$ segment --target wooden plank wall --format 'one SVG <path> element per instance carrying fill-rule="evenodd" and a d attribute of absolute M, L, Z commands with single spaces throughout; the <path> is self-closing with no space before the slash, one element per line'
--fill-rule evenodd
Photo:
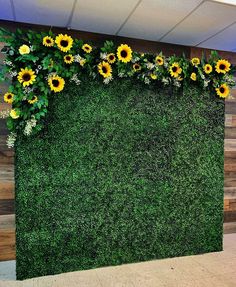
<path fill-rule="evenodd" d="M 15 229 L 14 194 L 14 149 L 9 149 L 6 145 L 7 133 L 8 133 L 5 120 L 0 118 L 0 260 L 10 260 L 15 259 Z M 7 91 L 7 86 L 4 84 L 0 84 L 0 111 L 8 110 L 10 108 L 8 104 L 4 103 L 2 95 Z M 4 55 L 0 54 L 0 63 L 1 63 Z M 0 43 L 0 49 L 4 46 Z"/>
<path fill-rule="evenodd" d="M 8 149 L 6 145 L 7 131 L 5 120 L 0 119 L 0 261 L 15 259 L 15 226 L 14 203 L 14 153 L 13 149 Z M 236 232 L 236 89 L 233 93 L 234 98 L 226 101 L 225 142 L 225 188 L 224 211 L 225 222 L 224 227 L 225 233 Z M 149 52 L 163 51 L 166 55 L 175 54 L 180 55 L 184 52 L 187 57 L 201 56 L 203 51 L 208 55 L 210 51 L 197 48 L 147 41 L 106 35 L 77 31 L 68 31 L 64 29 L 55 28 L 53 32 L 67 33 L 80 38 L 90 40 L 97 44 L 106 39 L 112 39 L 119 42 L 125 42 L 131 45 L 136 51 Z M 47 26 L 39 26 L 15 23 L 7 21 L 0 21 L 0 26 L 7 28 L 13 31 L 17 27 L 24 29 L 48 30 Z M 236 53 L 220 52 L 221 56 L 229 59 L 232 63 L 236 64 Z M 0 111 L 9 109 L 9 105 L 3 103 L 2 96 L 0 99 Z M 0 84 L 0 95 L 4 94 L 7 89 L 6 85 Z M 0 62 L 3 58 L 3 55 L 0 55 Z M 0 42 L 0 49 L 3 45 Z"/>

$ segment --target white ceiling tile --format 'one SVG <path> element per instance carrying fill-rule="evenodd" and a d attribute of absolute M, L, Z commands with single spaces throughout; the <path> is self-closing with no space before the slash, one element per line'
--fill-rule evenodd
<path fill-rule="evenodd" d="M 228 51 L 232 51 L 236 46 L 236 36 L 235 38 L 236 32 L 236 22 L 235 24 L 231 26 L 225 30 L 211 38 L 204 42 L 199 45 L 201 47 L 205 48 L 223 50 Z"/>
<path fill-rule="evenodd" d="M 203 1 L 201 0 L 143 0 L 131 16 L 127 22 L 121 30 L 118 35 L 149 40 L 158 40 L 194 9 L 198 5 Z"/>
<path fill-rule="evenodd" d="M 65 27 L 67 24 L 73 5 L 74 0 L 58 0 L 54 1 L 42 0 L 14 0 L 15 11 L 16 15 L 16 21 L 30 23 L 46 25 L 54 26 L 58 26 Z"/>
<path fill-rule="evenodd" d="M 10 1 L 2 0 L 0 0 L 0 19 L 3 20 L 8 20 L 13 21 L 14 19 L 12 10 Z"/>
<path fill-rule="evenodd" d="M 228 5 L 221 4 L 216 2 L 208 2 L 208 1 L 204 3 L 195 11 L 187 18 L 168 34 L 161 41 L 178 44 L 190 45 L 194 46 L 205 40 L 234 22 L 236 19 L 236 7 Z"/>
<path fill-rule="evenodd" d="M 87 31 L 102 33 L 107 34 L 115 34 L 116 32 L 132 11 L 135 7 L 139 0 L 98 0 L 81 0 L 83 1 L 78 1 L 75 9 L 71 24 L 71 28 L 76 29 Z"/>

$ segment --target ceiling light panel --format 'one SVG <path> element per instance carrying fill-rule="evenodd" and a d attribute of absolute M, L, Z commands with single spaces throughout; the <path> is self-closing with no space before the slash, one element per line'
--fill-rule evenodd
<path fill-rule="evenodd" d="M 0 19 L 3 20 L 8 20 L 13 21 L 14 19 L 12 10 L 11 3 L 10 1 L 2 0 L 0 0 Z"/>
<path fill-rule="evenodd" d="M 137 0 L 101 0 L 82 0 L 77 2 L 71 24 L 71 28 L 81 30 L 101 33 L 108 34 L 115 34 L 122 24 L 133 10 L 136 6 L 139 1 Z"/>
<path fill-rule="evenodd" d="M 13 0 L 14 2 L 16 17 L 16 21 L 30 23 L 46 25 L 55 26 L 59 26 L 64 27 L 67 25 L 68 21 L 73 5 L 74 0 L 58 0 L 54 1 L 42 0 Z"/>
<path fill-rule="evenodd" d="M 199 46 L 204 48 L 215 49 L 221 50 L 230 51 L 234 50 L 236 46 L 236 36 L 235 38 L 236 32 L 236 22 L 235 24 L 226 29 L 225 30 L 206 41 L 200 44 Z"/>
<path fill-rule="evenodd" d="M 202 42 L 206 40 L 226 27 L 231 24 L 236 20 L 236 7 L 231 6 L 217 3 L 218 2 L 205 2 L 187 18 L 168 34 L 161 41 L 166 42 L 180 44 L 195 46 Z"/>
<path fill-rule="evenodd" d="M 202 2 L 202 0 L 150 0 L 143 0 L 131 16 L 123 27 L 119 32 L 118 35 L 157 41 L 171 29 L 180 21 Z"/>

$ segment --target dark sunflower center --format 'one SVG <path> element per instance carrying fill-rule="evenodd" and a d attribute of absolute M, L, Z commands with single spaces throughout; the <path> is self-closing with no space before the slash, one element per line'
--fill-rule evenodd
<path fill-rule="evenodd" d="M 123 50 L 121 52 L 121 57 L 126 58 L 128 54 L 127 55 L 127 51 Z"/>
<path fill-rule="evenodd" d="M 52 42 L 50 41 L 52 40 L 48 39 L 45 41 L 49 44 Z"/>
<path fill-rule="evenodd" d="M 61 44 L 62 47 L 67 47 L 68 45 L 68 41 L 66 40 L 61 40 L 60 44 Z"/>
<path fill-rule="evenodd" d="M 87 46 L 85 46 L 85 50 L 89 50 L 89 47 Z"/>
<path fill-rule="evenodd" d="M 71 58 L 72 57 L 68 56 L 67 55 L 66 60 L 70 61 L 68 60 L 71 60 Z"/>
<path fill-rule="evenodd" d="M 53 82 L 52 83 L 54 87 L 58 87 L 59 85 L 59 81 L 55 79 L 51 81 Z"/>
<path fill-rule="evenodd" d="M 12 98 L 12 95 L 8 95 L 7 98 L 10 99 Z"/>
<path fill-rule="evenodd" d="M 109 58 L 110 60 L 114 60 L 114 56 L 112 55 L 110 55 Z"/>
<path fill-rule="evenodd" d="M 28 81 L 32 78 L 31 77 L 29 73 L 27 73 L 23 74 L 23 77 L 22 77 L 24 81 Z"/>
<path fill-rule="evenodd" d="M 32 101 L 36 100 L 36 96 L 33 96 L 32 100 L 34 100 Z"/>
<path fill-rule="evenodd" d="M 107 69 L 104 65 L 102 68 L 103 73 L 107 73 Z"/>
<path fill-rule="evenodd" d="M 207 70 L 210 70 L 210 68 L 211 67 L 207 66 Z"/>
<path fill-rule="evenodd" d="M 222 86 L 220 89 L 221 94 L 222 93 L 226 92 L 225 91 L 225 90 Z"/>
<path fill-rule="evenodd" d="M 225 64 L 220 64 L 219 68 L 222 70 L 224 70 L 226 68 Z"/>
<path fill-rule="evenodd" d="M 173 67 L 172 70 L 173 72 L 177 72 L 177 67 Z"/>
<path fill-rule="evenodd" d="M 136 70 L 139 69 L 139 65 L 135 65 L 135 68 Z"/>

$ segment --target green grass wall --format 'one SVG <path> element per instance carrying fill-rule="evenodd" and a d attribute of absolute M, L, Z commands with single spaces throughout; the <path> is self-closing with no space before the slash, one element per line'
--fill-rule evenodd
<path fill-rule="evenodd" d="M 120 79 L 107 85 L 85 79 L 80 86 L 70 85 L 63 93 L 52 95 L 46 127 L 39 135 L 32 137 L 19 137 L 16 147 L 16 234 L 17 278 L 21 279 L 76 270 L 177 256 L 189 255 L 221 250 L 222 246 L 224 163 L 224 101 L 209 93 L 192 86 L 176 92 L 170 89 L 146 86 L 133 80 Z"/>

